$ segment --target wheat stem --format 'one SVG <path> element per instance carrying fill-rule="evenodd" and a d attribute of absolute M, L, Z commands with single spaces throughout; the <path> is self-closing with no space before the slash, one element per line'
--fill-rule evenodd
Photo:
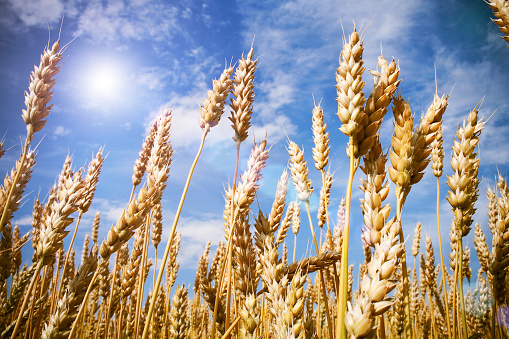
<path fill-rule="evenodd" d="M 233 251 L 233 247 L 230 243 L 228 254 L 228 258 L 227 265 L 228 265 L 227 272 L 227 283 L 226 287 L 227 291 L 226 304 L 226 311 L 225 328 L 230 328 L 230 306 L 231 290 L 230 288 L 231 284 L 232 262 Z M 235 171 L 232 189 L 232 195 L 230 213 L 230 229 L 233 230 L 234 228 L 234 209 L 236 182 L 238 174 L 240 151 L 240 140 L 236 142 L 236 162 Z M 229 243 L 233 241 L 233 232 L 228 239 Z M 218 302 L 219 298 L 216 298 L 216 303 Z M 217 291 L 220 293 L 221 289 Z M 228 336 L 224 337 L 228 339 Z"/>
<path fill-rule="evenodd" d="M 237 316 L 233 323 L 227 329 L 222 337 L 222 339 L 225 339 L 229 337 L 229 335 L 235 327 L 241 318 L 241 316 Z"/>
<path fill-rule="evenodd" d="M 463 256 L 462 239 L 461 235 L 458 239 L 458 248 L 459 252 L 457 264 L 459 264 L 458 282 L 459 290 L 460 306 L 462 322 L 462 330 L 463 338 L 468 338 L 467 333 L 467 327 L 465 309 L 465 304 L 463 290 Z"/>
<path fill-rule="evenodd" d="M 451 333 L 451 328 L 448 303 L 447 290 L 445 275 L 446 270 L 443 258 L 443 254 L 441 237 L 440 220 L 439 208 L 440 196 L 440 192 L 439 177 L 436 177 L 437 189 L 437 199 L 436 206 L 437 216 L 437 220 L 438 238 L 439 242 L 440 256 L 442 272 L 442 282 L 444 289 L 444 297 L 446 312 L 446 316 L 448 335 L 449 338 L 452 338 Z"/>
<path fill-rule="evenodd" d="M 348 285 L 347 281 L 348 277 L 348 254 L 350 218 L 351 204 L 351 198 L 354 175 L 358 165 L 355 162 L 353 141 L 353 137 L 350 137 L 349 147 L 350 167 L 346 197 L 346 203 L 345 224 L 343 232 L 343 238 L 341 262 L 341 275 L 339 299 L 337 303 L 338 307 L 337 311 L 336 336 L 337 339 L 347 339 L 347 333 L 344 321 L 348 291 Z"/>
<path fill-rule="evenodd" d="M 293 257 L 293 262 L 295 262 L 296 251 L 297 235 L 298 234 L 294 234 L 294 242 Z"/>
<path fill-rule="evenodd" d="M 114 294 L 114 289 L 112 285 L 112 290 L 108 299 L 105 321 L 104 339 L 108 337 L 109 330 L 110 316 L 113 302 Z M 117 272 L 119 263 L 119 254 L 117 251 L 116 256 L 116 258 L 113 272 L 112 277 L 112 283 L 113 281 L 114 283 Z"/>
<path fill-rule="evenodd" d="M 329 213 L 328 207 L 329 205 L 327 201 L 325 204 L 326 218 L 326 220 L 328 232 L 328 236 L 332 238 L 332 234 L 330 226 Z M 322 183 L 323 186 L 327 185 L 326 184 L 325 173 L 323 169 L 321 169 Z"/>
<path fill-rule="evenodd" d="M 145 232 L 145 236 L 143 246 L 142 258 L 141 263 L 141 267 L 139 272 L 139 276 L 137 296 L 136 312 L 135 319 L 135 325 L 134 329 L 135 337 L 138 337 L 139 329 L 139 324 L 140 318 L 142 311 L 141 312 L 143 301 L 143 294 L 145 279 L 145 270 L 147 258 L 147 254 L 149 241 L 150 225 L 150 213 L 146 219 Z M 155 288 L 152 296 L 157 295 L 156 291 L 158 291 L 159 287 L 158 285 L 157 290 Z"/>
<path fill-rule="evenodd" d="M 160 267 L 154 291 L 158 290 L 161 282 L 164 271 L 164 269 L 170 250 L 171 244 L 173 240 L 176 228 L 189 186 L 195 168 L 204 146 L 205 138 L 208 133 L 210 129 L 206 128 L 203 131 L 201 140 L 199 148 L 196 156 L 193 162 L 180 200 L 167 244 L 165 250 L 162 261 Z M 157 293 L 153 293 L 151 298 L 149 310 L 146 319 L 142 339 L 146 339 L 148 335 L 151 319 L 154 309 Z"/>
<path fill-rule="evenodd" d="M 452 328 L 453 336 L 456 336 L 457 318 L 456 304 L 457 300 L 456 299 L 457 293 L 457 289 L 458 269 L 458 265 L 456 264 L 455 267 L 454 271 L 453 284 L 453 305 L 452 309 L 453 317 L 453 321 Z M 455 254 L 456 254 L 455 258 L 455 262 L 457 263 L 458 261 L 458 251 L 456 248 Z"/>
<path fill-rule="evenodd" d="M 64 279 L 64 277 L 67 267 L 71 251 L 72 251 L 73 246 L 77 232 L 83 212 L 81 208 L 79 214 L 76 224 L 72 239 L 67 252 L 66 255 L 62 271 L 62 278 L 60 282 L 57 294 L 54 297 L 55 301 L 59 299 L 60 296 L 62 291 L 62 287 Z M 53 307 L 52 310 L 53 312 Z"/>
<path fill-rule="evenodd" d="M 403 251 L 401 258 L 401 265 L 403 289 L 403 293 L 405 313 L 405 328 L 406 338 L 411 339 L 413 336 L 411 323 L 410 310 L 410 304 L 408 288 L 408 284 L 409 280 L 408 276 L 406 260 L 406 251 Z M 403 202 L 401 196 L 403 195 L 397 194 L 397 220 L 401 225 L 401 214 L 402 206 Z M 404 244 L 405 240 L 404 241 L 403 229 L 402 225 L 399 230 L 400 243 Z"/>
<path fill-rule="evenodd" d="M 327 320 L 328 330 L 329 337 L 332 338 L 333 333 L 332 322 L 330 317 L 331 313 L 329 310 L 328 299 L 325 288 L 325 281 L 321 269 L 316 273 L 318 273 L 320 281 L 321 288 L 320 288 L 324 301 Z M 309 205 L 309 201 L 305 201 L 305 205 L 308 216 L 310 226 L 313 237 L 316 250 L 318 256 L 320 254 L 320 250 L 318 246 L 313 227 L 312 220 L 310 213 Z M 320 309 L 320 298 L 318 298 L 318 309 Z"/>
<path fill-rule="evenodd" d="M 17 186 L 18 181 L 21 175 L 21 170 L 23 167 L 27 156 L 28 148 L 30 144 L 30 142 L 27 135 L 27 138 L 24 145 L 23 152 L 19 168 L 21 169 L 17 171 L 17 172 L 13 182 L 12 183 L 6 203 L 3 210 L 1 219 L 0 220 L 0 233 L 2 233 L 4 224 L 6 222 L 8 211 L 10 204 L 14 191 Z"/>
<path fill-rule="evenodd" d="M 27 303 L 30 298 L 31 293 L 36 281 L 40 271 L 43 265 L 42 266 L 42 261 L 38 261 L 37 268 L 36 266 L 35 272 L 32 278 L 32 280 L 27 291 L 26 291 L 24 300 L 20 310 L 19 313 L 16 323 L 16 325 L 11 335 L 11 339 L 17 338 L 16 337 L 17 331 L 18 331 L 21 324 L 21 320 L 23 316 Z"/>

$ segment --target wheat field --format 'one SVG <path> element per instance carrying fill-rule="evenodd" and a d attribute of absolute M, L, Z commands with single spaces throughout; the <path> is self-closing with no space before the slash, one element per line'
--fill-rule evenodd
<path fill-rule="evenodd" d="M 72 156 L 66 158 L 57 181 L 45 199 L 34 201 L 30 232 L 23 235 L 12 218 L 19 209 L 36 164 L 38 138 L 51 116 L 53 92 L 67 47 L 58 40 L 44 49 L 38 66 L 31 72 L 22 118 L 27 127 L 21 153 L 0 187 L 0 337 L 5 338 L 446 338 L 509 338 L 509 187 L 505 177 L 497 173 L 497 185 L 484 190 L 479 184 L 479 138 L 490 118 L 480 116 L 482 101 L 465 113 L 456 130 L 450 155 L 443 149 L 443 116 L 447 114 L 449 95 L 436 93 L 425 112 L 418 118 L 399 87 L 401 81 L 399 64 L 380 55 L 372 75 L 365 74 L 363 36 L 355 29 L 344 36 L 336 72 L 337 116 L 349 144 L 337 146 L 330 141 L 327 122 L 319 102 L 309 114 L 314 149 L 307 153 L 295 142 L 287 137 L 288 167 L 280 176 L 270 210 L 261 210 L 256 197 L 271 150 L 266 138 L 250 145 L 256 72 L 259 60 L 253 48 L 233 65 L 227 65 L 197 106 L 196 117 L 203 134 L 171 225 L 162 219 L 162 195 L 169 179 L 174 150 L 172 143 L 172 109 L 163 107 L 147 133 L 133 169 L 131 194 L 116 222 L 109 227 L 102 222 L 98 211 L 82 245 L 74 242 L 83 217 L 89 215 L 106 155 L 101 147 L 87 166 L 74 170 Z M 235 169 L 232 182 L 224 185 L 224 240 L 217 244 L 208 243 L 198 261 L 194 283 L 175 285 L 179 271 L 178 257 L 181 241 L 179 221 L 186 195 L 208 137 L 225 113 L 233 129 Z M 404 234 L 401 216 L 413 186 L 418 185 L 427 170 L 437 178 L 435 190 L 438 243 L 423 234 L 421 223 L 416 224 L 414 234 Z M 509 42 L 509 1 L 496 0 L 489 3 L 505 41 Z M 349 160 L 347 173 L 331 173 L 328 166 L 330 149 L 345 149 Z M 474 218 L 480 193 L 488 198 L 488 222 L 491 244 Z M 348 252 L 353 242 L 362 242 L 364 262 L 355 270 Z M 440 225 L 439 205 L 445 199 L 452 209 L 452 225 Z M 362 214 L 363 227 L 360 240 L 350 235 L 352 213 Z M 347 192 L 334 192 L 331 185 L 339 174 L 348 177 Z M 345 197 L 336 216 L 330 213 L 330 195 Z M 312 250 L 306 258 L 296 259 L 296 247 L 309 241 Z M 393 124 L 389 144 L 381 144 L 381 124 Z M 312 240 L 299 236 L 302 217 L 309 224 Z M 310 215 L 311 195 L 319 196 L 318 215 Z M 290 201 L 287 196 L 290 184 L 295 188 L 298 200 Z M 361 190 L 360 209 L 352 197 L 352 191 Z M 449 239 L 441 239 L 441 228 L 450 226 Z M 474 291 L 464 291 L 465 281 L 475 281 Z M 322 181 L 312 183 L 310 172 L 316 170 Z M 163 229 L 170 230 L 167 242 L 161 241 Z M 396 207 L 388 204 L 388 195 L 395 195 Z M 246 166 L 239 159 L 251 149 Z M 452 168 L 452 175 L 443 176 L 444 165 Z M 480 270 L 471 270 L 471 260 L 479 262 Z M 447 184 L 449 191 L 440 193 L 440 182 Z M 99 239 L 99 228 L 106 229 L 107 237 Z M 445 243 L 451 243 L 451 252 L 445 253 Z M 0 157 L 7 151 L 1 141 Z M 466 245 L 468 239 L 474 242 L 473 250 Z M 365 85 L 369 76 L 374 86 Z M 355 173 L 361 177 L 360 183 L 354 180 Z M 33 256 L 22 258 L 22 252 Z"/>

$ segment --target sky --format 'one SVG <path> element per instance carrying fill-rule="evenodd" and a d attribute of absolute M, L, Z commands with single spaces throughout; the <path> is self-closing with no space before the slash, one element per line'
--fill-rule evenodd
<path fill-rule="evenodd" d="M 252 48 L 259 61 L 256 73 L 252 128 L 241 148 L 240 172 L 244 170 L 253 143 L 266 136 L 271 149 L 255 205 L 268 215 L 275 194 L 277 182 L 288 162 L 287 136 L 304 149 L 315 191 L 309 202 L 315 227 L 321 176 L 313 167 L 311 113 L 315 102 L 321 102 L 330 138 L 330 171 L 335 174 L 331 194 L 330 211 L 333 224 L 339 203 L 346 193 L 349 163 L 345 152 L 348 139 L 338 129 L 341 125 L 337 113 L 335 75 L 344 36 L 352 32 L 355 25 L 362 34 L 365 70 L 376 69 L 377 57 L 382 53 L 389 61 L 394 57 L 400 68 L 400 94 L 408 101 L 417 120 L 431 103 L 435 92 L 435 67 L 439 94 L 451 94 L 444 118 L 444 175 L 441 179 L 441 225 L 445 254 L 449 251 L 448 237 L 452 214 L 446 196 L 445 175 L 451 174 L 450 151 L 457 126 L 483 98 L 479 116 L 487 118 L 496 111 L 484 128 L 480 140 L 480 193 L 475 221 L 480 223 L 491 247 L 491 235 L 487 226 L 486 187 L 494 188 L 497 172 L 507 177 L 509 166 L 509 50 L 492 18 L 491 10 L 483 0 L 335 1 L 225 1 L 91 0 L 8 0 L 0 2 L 0 88 L 0 131 L 7 151 L 0 161 L 0 173 L 8 173 L 18 158 L 26 131 L 21 115 L 30 74 L 45 46 L 60 37 L 63 45 L 69 43 L 54 90 L 53 107 L 43 130 L 36 134 L 37 162 L 21 208 L 13 217 L 23 234 L 30 231 L 31 210 L 36 197 L 45 200 L 59 173 L 67 153 L 72 155 L 75 170 L 86 165 L 102 146 L 106 156 L 93 205 L 80 224 L 75 249 L 80 254 L 85 234 L 90 233 L 95 210 L 101 213 L 100 242 L 127 205 L 132 187 L 133 166 L 150 123 L 163 107 L 173 110 L 171 141 L 175 150 L 168 185 L 163 196 L 163 240 L 159 248 L 164 248 L 187 175 L 199 145 L 201 130 L 198 125 L 199 107 L 214 79 L 219 77 L 225 65 L 236 62 Z M 227 112 L 219 124 L 209 134 L 192 180 L 177 230 L 183 237 L 178 260 L 181 266 L 178 283 L 192 284 L 199 256 L 210 239 L 213 252 L 223 237 L 224 188 L 234 180 L 235 146 Z M 436 196 L 435 179 L 429 167 L 422 181 L 412 188 L 403 210 L 402 222 L 409 252 L 416 223 L 422 222 L 423 234 L 431 237 L 438 257 L 435 203 Z M 356 265 L 364 261 L 360 237 L 362 225 L 360 178 L 360 169 L 354 179 L 350 239 L 350 262 Z M 303 213 L 297 252 L 298 258 L 314 254 L 307 216 Z M 392 114 L 389 110 L 380 132 L 382 146 L 388 150 L 393 127 Z M 473 230 L 464 241 L 470 247 L 474 277 L 479 266 L 473 246 Z M 366 71 L 364 75 L 366 98 L 372 87 L 372 76 Z M 393 183 L 387 200 L 396 212 Z M 25 246 L 24 261 L 31 260 L 30 246 Z M 290 186 L 287 202 L 296 198 L 295 190 Z M 293 249 L 293 237 L 287 237 L 288 248 Z"/>

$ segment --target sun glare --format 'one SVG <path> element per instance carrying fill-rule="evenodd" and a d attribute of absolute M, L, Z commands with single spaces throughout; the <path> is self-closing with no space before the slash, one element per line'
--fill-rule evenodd
<path fill-rule="evenodd" d="M 87 74 L 87 85 L 89 98 L 94 101 L 99 101 L 105 103 L 115 101 L 115 99 L 119 97 L 122 85 L 121 77 L 121 73 L 117 66 L 113 64 L 103 64 L 96 67 Z"/>

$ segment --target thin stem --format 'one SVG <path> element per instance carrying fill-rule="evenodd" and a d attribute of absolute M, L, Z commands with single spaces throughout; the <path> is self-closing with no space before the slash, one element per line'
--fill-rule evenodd
<path fill-rule="evenodd" d="M 134 196 L 135 191 L 136 187 L 134 184 L 133 186 L 130 197 L 129 202 L 131 202 Z"/>
<path fill-rule="evenodd" d="M 440 221 L 439 206 L 440 198 L 440 194 L 439 177 L 436 177 L 437 187 L 437 200 L 436 204 L 437 218 L 437 222 L 438 236 L 439 242 L 440 256 L 442 271 L 442 283 L 444 287 L 444 296 L 446 312 L 446 317 L 448 333 L 448 337 L 452 339 L 451 332 L 451 328 L 449 312 L 449 308 L 447 300 L 448 300 L 447 295 L 447 287 L 446 283 L 445 274 L 446 270 L 443 258 L 443 254 L 441 236 Z"/>
<path fill-rule="evenodd" d="M 134 329 L 135 337 L 138 337 L 139 329 L 139 323 L 141 315 L 141 311 L 143 302 L 143 295 L 145 279 L 145 272 L 147 257 L 149 239 L 150 227 L 150 213 L 146 219 L 145 231 L 145 235 L 142 256 L 141 266 L 139 274 L 138 289 L 135 319 L 135 327 Z"/>
<path fill-rule="evenodd" d="M 317 273 L 318 273 L 320 281 L 322 297 L 324 299 L 325 309 L 327 320 L 328 330 L 329 337 L 331 338 L 333 331 L 331 319 L 330 317 L 331 313 L 329 310 L 328 299 L 325 288 L 325 283 L 323 275 L 320 269 Z M 309 201 L 305 201 L 305 205 L 308 216 L 310 226 L 313 237 L 317 255 L 320 253 L 320 250 L 317 243 L 312 222 L 312 219 L 310 213 L 309 205 Z M 318 310 L 320 307 L 320 298 L 318 298 Z"/>
<path fill-rule="evenodd" d="M 75 239 L 80 222 L 83 214 L 83 210 L 81 209 L 80 209 L 77 222 L 74 231 L 72 239 L 65 257 L 65 259 L 62 271 L 62 277 L 59 284 L 58 291 L 54 298 L 55 298 L 56 301 L 60 297 L 62 290 L 64 278 L 66 270 L 69 260 L 70 254 L 72 250 Z M 53 304 L 52 306 L 52 312 L 54 311 Z"/>
<path fill-rule="evenodd" d="M 309 205 L 309 201 L 305 201 L 305 205 L 308 216 L 310 227 L 314 243 L 317 254 L 318 255 L 320 251 L 315 235 L 314 229 L 312 223 L 312 219 L 310 214 Z"/>
<path fill-rule="evenodd" d="M 329 212 L 328 208 L 329 204 L 329 201 L 326 199 L 325 203 L 326 219 L 328 234 L 328 236 L 332 238 L 332 234 L 330 226 L 329 216 Z M 325 177 L 325 173 L 323 169 L 321 169 L 322 183 L 323 186 L 327 185 L 326 184 Z"/>
<path fill-rule="evenodd" d="M 105 316 L 105 326 L 104 337 L 102 338 L 106 339 L 108 337 L 109 329 L 110 318 L 111 310 L 113 302 L 114 294 L 114 288 L 112 285 L 112 289 L 109 297 L 106 311 Z M 117 251 L 116 256 L 116 258 L 112 277 L 112 281 L 114 282 L 118 268 L 119 256 Z"/>
<path fill-rule="evenodd" d="M 458 269 L 458 264 L 456 264 L 455 267 L 453 281 L 453 305 L 452 309 L 453 313 L 453 322 L 452 327 L 453 335 L 456 336 L 457 332 L 456 333 L 457 323 L 457 313 L 456 309 L 457 289 Z M 458 251 L 456 248 L 455 262 L 457 263 L 458 261 Z"/>
<path fill-rule="evenodd" d="M 405 310 L 405 331 L 407 339 L 413 339 L 413 330 L 411 324 L 410 299 L 409 301 L 409 281 L 407 269 L 406 258 L 406 251 L 403 251 L 401 258 L 401 267 L 402 275 L 403 291 Z M 403 228 L 401 222 L 402 198 L 402 194 L 398 194 L 398 188 L 396 189 L 397 201 L 397 219 L 400 225 L 399 231 L 400 243 L 404 244 L 405 240 L 404 241 Z"/>
<path fill-rule="evenodd" d="M 203 132 L 201 141 L 198 152 L 194 160 L 189 173 L 179 204 L 169 238 L 166 247 L 160 267 L 157 280 L 156 285 L 154 290 L 158 290 L 161 282 L 164 270 L 174 236 L 176 228 L 189 186 L 195 168 L 204 145 L 205 138 L 208 132 L 206 128 Z M 149 309 L 145 323 L 142 339 L 146 339 L 148 336 L 148 330 L 150 325 L 151 319 L 154 309 L 157 294 L 153 292 L 152 296 Z"/>
<path fill-rule="evenodd" d="M 7 220 L 7 212 L 9 208 L 13 193 L 16 186 L 21 175 L 22 169 L 24 165 L 26 158 L 28 150 L 29 145 L 30 145 L 29 137 L 27 134 L 27 138 L 25 141 L 21 161 L 19 168 L 20 169 L 16 171 L 16 175 L 9 191 L 9 194 L 6 201 L 2 214 L 0 221 L 0 233 L 2 233 L 4 224 Z"/>
<path fill-rule="evenodd" d="M 430 309 L 432 324 L 432 328 L 433 338 L 436 339 L 437 339 L 436 318 L 435 320 L 434 309 L 434 304 L 432 298 L 431 292 L 428 288 L 428 297 L 430 305 Z"/>
<path fill-rule="evenodd" d="M 294 242 L 293 257 L 293 262 L 295 262 L 296 251 L 297 235 L 298 234 L 294 234 Z"/>
<path fill-rule="evenodd" d="M 83 300 L 79 311 L 71 328 L 71 331 L 69 335 L 69 338 L 75 338 L 77 326 L 81 323 L 80 321 L 81 315 L 82 317 L 84 310 L 88 307 L 86 307 L 89 296 L 93 288 L 92 288 L 99 274 L 99 268 L 101 264 L 99 260 L 99 263 L 97 264 L 97 268 L 90 282 Z"/>
<path fill-rule="evenodd" d="M 495 301 L 492 305 L 492 309 L 491 324 L 491 338 L 495 338 L 496 334 L 496 324 L 497 308 L 497 304 L 496 299 Z"/>
<path fill-rule="evenodd" d="M 231 263 L 230 259 L 231 257 L 234 227 L 233 223 L 234 219 L 234 201 L 236 185 L 236 181 L 238 173 L 238 168 L 240 149 L 240 143 L 237 143 L 237 151 L 236 166 L 233 184 L 232 191 L 232 196 L 230 208 L 230 218 L 229 223 L 230 227 L 228 235 L 227 252 L 226 250 L 227 257 L 227 261 L 225 261 L 221 267 L 220 273 L 217 286 L 216 297 L 214 304 L 213 316 L 212 327 L 212 338 L 214 339 L 216 335 L 216 322 L 220 296 L 223 290 L 222 286 L 224 281 L 225 268 L 227 268 L 229 273 L 231 270 Z M 229 302 L 229 296 L 227 295 L 228 300 Z M 229 281 L 228 284 L 229 287 Z"/>
<path fill-rule="evenodd" d="M 467 328 L 465 311 L 465 307 L 463 289 L 463 256 L 462 241 L 462 237 L 461 234 L 458 240 L 459 256 L 458 260 L 459 268 L 459 274 L 458 279 L 459 285 L 459 291 L 460 305 L 462 321 L 462 328 L 463 338 L 468 338 L 467 333 Z"/>
<path fill-rule="evenodd" d="M 155 249 L 155 261 L 154 266 L 153 283 L 153 291 L 155 287 L 156 276 L 157 270 L 156 272 L 157 264 L 157 254 L 158 250 L 156 246 Z"/>
<path fill-rule="evenodd" d="M 222 266 L 221 265 L 221 270 L 218 278 L 219 278 L 217 285 L 216 292 L 216 296 L 214 306 L 213 316 L 212 329 L 212 338 L 215 339 L 216 329 L 216 322 L 219 302 L 221 293 L 222 293 L 223 289 L 222 284 L 223 286 L 225 270 L 227 266 L 227 262 L 224 262 Z M 228 242 L 226 252 L 227 254 L 231 250 L 232 244 L 233 231 L 233 227 L 230 227 L 230 230 L 228 236 Z"/>
<path fill-rule="evenodd" d="M 33 288 L 35 284 L 36 278 L 39 274 L 40 271 L 42 267 L 42 261 L 39 261 L 36 268 L 34 275 L 32 277 L 31 282 L 28 289 L 25 294 L 25 297 L 18 316 L 15 327 L 11 335 L 11 339 L 17 338 L 16 337 L 16 335 L 19 329 L 21 324 L 21 320 L 31 294 Z"/>
<path fill-rule="evenodd" d="M 380 314 L 382 315 L 378 316 L 379 321 L 378 332 L 378 338 L 381 339 L 386 339 L 385 332 L 385 323 L 384 314 Z"/>
<path fill-rule="evenodd" d="M 233 323 L 228 327 L 227 332 L 226 330 L 222 338 L 222 339 L 226 339 L 234 328 L 235 326 L 239 321 L 241 317 L 239 316 L 237 316 Z"/>
<path fill-rule="evenodd" d="M 226 305 L 226 309 L 225 328 L 230 328 L 230 318 L 229 320 L 230 312 L 230 305 L 231 291 L 230 287 L 231 283 L 231 279 L 233 254 L 233 246 L 230 246 L 228 254 L 228 259 L 227 263 L 228 267 L 227 271 L 228 275 L 226 288 L 227 290 Z M 237 175 L 238 175 L 239 162 L 240 150 L 240 142 L 236 142 L 236 160 L 235 173 L 233 183 L 231 204 L 230 215 L 230 226 L 233 230 L 234 226 L 234 211 L 235 207 L 234 206 Z M 224 337 L 228 339 L 228 336 Z"/>
<path fill-rule="evenodd" d="M 123 312 L 124 306 L 124 302 L 126 302 L 122 299 L 124 299 L 121 295 L 120 308 L 117 324 L 118 329 L 117 334 L 117 339 L 120 339 L 123 331 L 122 322 Z"/>
<path fill-rule="evenodd" d="M 341 262 L 341 274 L 339 299 L 337 303 L 338 310 L 337 308 L 336 339 L 346 339 L 347 337 L 346 328 L 344 322 L 348 291 L 348 256 L 349 234 L 351 202 L 351 197 L 354 175 L 356 170 L 353 146 L 353 139 L 350 138 L 349 146 L 350 148 L 349 155 L 350 153 L 350 167 L 346 197 L 346 203 L 345 224 L 343 232 L 343 238 Z"/>
<path fill-rule="evenodd" d="M 50 298 L 51 298 L 50 303 L 50 312 L 53 313 L 55 309 L 56 305 L 58 301 L 58 297 L 56 296 L 58 287 L 58 283 L 60 278 L 60 273 L 61 263 L 60 257 L 57 262 L 56 268 L 56 272 L 55 276 L 52 280 L 52 282 L 50 285 L 51 293 L 52 291 Z M 45 267 L 43 271 L 43 281 L 46 274 L 47 267 Z M 43 288 L 42 290 L 41 288 L 41 294 L 42 292 Z"/>

